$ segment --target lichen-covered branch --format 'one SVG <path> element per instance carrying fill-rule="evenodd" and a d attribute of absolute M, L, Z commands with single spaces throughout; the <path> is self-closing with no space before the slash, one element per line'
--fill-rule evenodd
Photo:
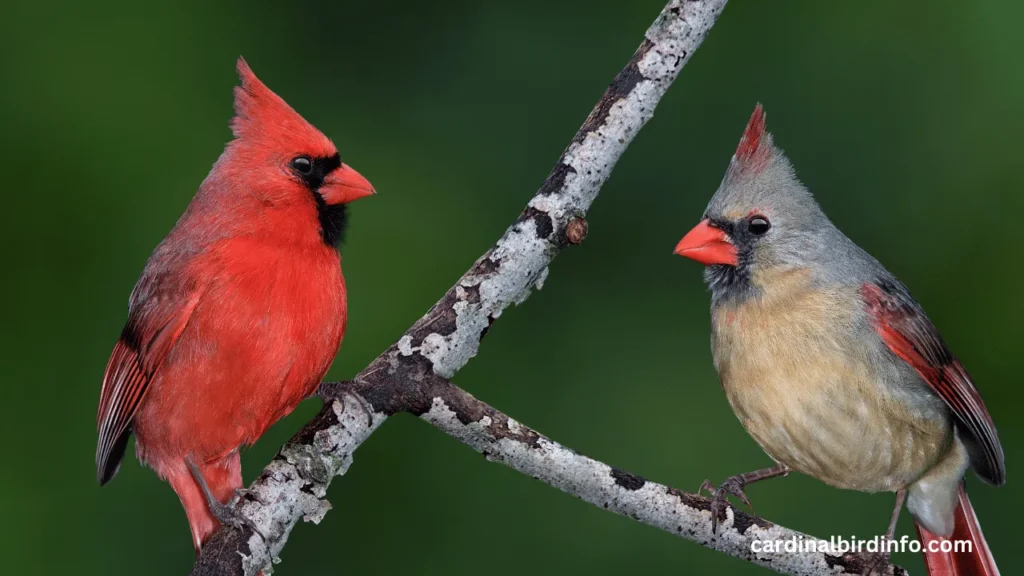
<path fill-rule="evenodd" d="M 752 543 L 810 541 L 814 538 L 728 507 L 716 534 L 711 533 L 711 499 L 662 485 L 590 458 L 545 437 L 435 375 L 428 374 L 414 385 L 416 412 L 424 406 L 430 407 L 418 417 L 486 456 L 488 460 L 501 463 L 587 502 L 735 557 L 787 574 L 806 576 L 818 576 L 840 574 L 863 574 L 864 558 L 856 555 L 836 556 L 825 553 L 753 553 Z M 355 395 L 367 391 L 364 383 L 338 384 L 337 395 Z M 905 575 L 904 569 L 894 567 L 886 574 Z"/>
<path fill-rule="evenodd" d="M 330 478 L 334 470 L 346 470 L 355 449 L 387 416 L 399 412 L 411 413 L 486 456 L 488 460 L 501 463 L 592 504 L 700 544 L 784 574 L 811 576 L 862 574 L 865 558 L 855 555 L 834 556 L 824 552 L 754 553 L 752 543 L 811 541 L 815 538 L 727 507 L 716 534 L 711 533 L 711 499 L 662 485 L 587 457 L 549 439 L 500 412 L 434 373 L 427 363 L 420 363 L 406 381 L 394 374 L 380 380 L 325 383 L 320 390 L 328 402 L 318 418 L 306 426 L 281 453 L 296 468 L 269 466 L 253 488 L 258 499 L 299 494 L 298 499 L 285 498 L 278 503 L 317 522 L 331 506 L 310 491 Z M 223 530 L 202 552 L 213 560 L 200 574 L 243 574 L 243 567 L 257 568 L 237 548 L 260 537 L 233 529 Z M 263 529 L 267 526 L 263 502 L 247 502 L 243 510 Z M 890 566 L 887 576 L 906 576 L 905 569 Z M 331 460 L 322 460 L 324 453 L 330 453 Z M 225 560 L 232 570 L 223 571 Z"/>
<path fill-rule="evenodd" d="M 748 543 L 756 534 L 796 534 L 736 512 L 725 525 L 727 530 L 712 539 L 707 500 L 648 482 L 582 456 L 543 437 L 460 390 L 447 381 L 475 355 L 488 328 L 510 304 L 523 302 L 546 279 L 550 262 L 565 245 L 581 243 L 586 234 L 585 215 L 614 166 L 720 14 L 727 0 L 671 0 L 645 34 L 645 39 L 625 68 L 617 75 L 523 213 L 505 233 L 441 299 L 394 344 L 349 383 L 324 385 L 321 395 L 333 399 L 277 454 L 238 505 L 259 529 L 224 527 L 205 545 L 192 573 L 197 576 L 257 574 L 280 554 L 294 525 L 300 520 L 318 522 L 331 507 L 324 498 L 331 479 L 349 469 L 353 453 L 390 414 L 411 412 L 494 459 L 600 506 L 777 570 L 783 565 L 779 556 L 753 558 Z M 792 574 L 825 574 L 829 563 L 845 567 L 841 559 L 795 557 L 787 571 Z"/>
<path fill-rule="evenodd" d="M 432 393 L 431 409 L 420 417 L 485 455 L 489 460 L 501 463 L 592 504 L 727 554 L 787 574 L 805 576 L 820 576 L 838 574 L 863 574 L 864 558 L 856 555 L 834 556 L 824 553 L 753 553 L 753 543 L 810 541 L 814 538 L 738 511 L 729 507 L 716 533 L 712 533 L 710 499 L 659 484 L 584 456 L 539 434 L 479 401 L 453 385 L 449 384 Z M 902 569 L 890 567 L 889 575 L 906 575 Z"/>

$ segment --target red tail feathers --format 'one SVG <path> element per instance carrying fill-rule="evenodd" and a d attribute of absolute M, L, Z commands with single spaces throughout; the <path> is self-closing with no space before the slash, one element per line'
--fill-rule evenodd
<path fill-rule="evenodd" d="M 934 535 L 917 524 L 917 529 L 921 543 L 928 576 L 999 576 L 999 571 L 982 533 L 980 525 L 971 505 L 964 488 L 961 483 L 958 496 L 959 500 L 955 513 L 955 525 L 952 535 L 947 539 Z M 951 552 L 929 551 L 930 545 L 933 541 L 936 548 L 942 540 L 950 540 L 955 547 L 958 541 L 970 541 L 970 551 L 960 551 L 955 549 Z"/>

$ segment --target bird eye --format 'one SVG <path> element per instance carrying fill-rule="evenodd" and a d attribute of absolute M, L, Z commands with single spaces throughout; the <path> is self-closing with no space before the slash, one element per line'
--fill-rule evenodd
<path fill-rule="evenodd" d="M 303 156 L 295 157 L 291 162 L 291 167 L 301 174 L 306 175 L 310 174 L 312 171 L 312 163 L 309 157 Z"/>
<path fill-rule="evenodd" d="M 771 227 L 771 225 L 765 216 L 756 215 L 749 218 L 748 227 L 749 231 L 755 235 L 759 236 L 765 234 Z"/>

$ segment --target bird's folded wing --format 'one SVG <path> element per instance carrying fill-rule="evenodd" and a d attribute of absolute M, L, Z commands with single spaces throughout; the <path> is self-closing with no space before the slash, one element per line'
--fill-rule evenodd
<path fill-rule="evenodd" d="M 967 447 L 976 472 L 984 479 L 998 486 L 1005 481 L 1005 469 L 1003 451 L 999 442 L 994 424 L 975 386 L 963 366 L 950 352 L 936 329 L 906 288 L 896 281 L 886 280 L 861 286 L 861 293 L 873 326 L 890 350 L 897 356 L 911 365 L 931 388 L 944 400 L 955 416 L 961 439 Z"/>
<path fill-rule="evenodd" d="M 98 481 L 103 485 L 117 473 L 131 431 L 132 420 L 146 392 L 151 380 L 186 325 L 199 300 L 200 292 L 194 288 L 179 291 L 174 288 L 178 283 L 143 280 L 133 293 L 129 319 L 113 351 L 105 372 L 97 417 L 98 439 L 96 458 Z"/>

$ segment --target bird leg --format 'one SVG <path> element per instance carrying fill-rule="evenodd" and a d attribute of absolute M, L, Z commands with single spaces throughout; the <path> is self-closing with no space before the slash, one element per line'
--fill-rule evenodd
<path fill-rule="evenodd" d="M 344 412 L 346 404 L 346 396 L 354 396 L 367 416 L 367 426 L 372 428 L 374 408 L 360 395 L 350 391 L 350 389 L 354 381 L 350 381 L 322 382 L 315 393 L 317 397 L 321 398 L 325 403 L 331 400 L 338 400 L 342 405 L 342 412 Z"/>
<path fill-rule="evenodd" d="M 884 574 L 890 560 L 890 552 L 888 548 L 888 542 L 893 540 L 897 522 L 903 506 L 907 491 L 903 489 L 896 492 L 896 504 L 886 533 L 883 537 L 880 544 L 880 551 L 864 553 L 865 561 L 862 576 L 870 576 L 873 574 Z"/>
<path fill-rule="evenodd" d="M 724 519 L 724 510 L 728 503 L 728 496 L 732 495 L 741 499 L 750 509 L 752 514 L 756 515 L 750 502 L 744 491 L 744 487 L 755 482 L 767 479 L 786 475 L 790 472 L 790 468 L 782 463 L 773 467 L 733 476 L 723 481 L 717 488 L 705 479 L 698 490 L 698 494 L 702 491 L 708 491 L 712 496 L 711 508 L 712 520 L 712 534 L 717 531 L 720 516 Z"/>
<path fill-rule="evenodd" d="M 212 492 L 199 468 L 189 457 L 184 460 L 191 474 L 201 489 L 207 502 L 208 507 L 212 515 L 223 525 L 229 525 L 239 528 L 246 526 L 265 541 L 266 538 L 253 521 L 241 513 L 234 505 L 242 494 L 249 492 L 244 489 L 235 489 L 235 497 L 231 502 L 226 504 L 219 501 Z"/>

